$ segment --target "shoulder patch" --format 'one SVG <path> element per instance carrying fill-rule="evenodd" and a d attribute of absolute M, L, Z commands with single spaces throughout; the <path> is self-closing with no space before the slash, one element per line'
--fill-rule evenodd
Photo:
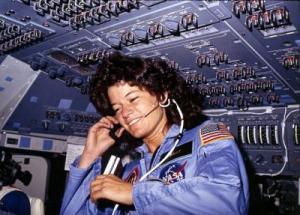
<path fill-rule="evenodd" d="M 187 161 L 186 160 L 183 164 L 177 163 L 172 163 L 163 168 L 160 173 L 160 179 L 161 179 L 167 184 L 171 184 L 179 181 L 185 178 L 185 167 L 187 163 Z"/>
<path fill-rule="evenodd" d="M 226 127 L 225 124 L 221 123 L 214 123 L 216 124 L 211 124 L 207 125 L 200 129 L 200 135 L 201 145 L 206 145 L 213 142 L 220 140 L 231 139 L 233 139 L 233 137 Z"/>

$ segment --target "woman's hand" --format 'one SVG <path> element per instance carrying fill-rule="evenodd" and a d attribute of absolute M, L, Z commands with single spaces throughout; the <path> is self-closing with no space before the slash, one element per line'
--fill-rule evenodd
<path fill-rule="evenodd" d="M 127 205 L 131 205 L 133 204 L 132 195 L 132 184 L 127 182 L 122 181 L 121 179 L 114 175 L 100 175 L 96 177 L 96 178 L 91 184 L 90 197 L 92 202 L 96 203 L 95 202 L 100 199 L 105 199 L 113 201 L 119 203 Z"/>
<path fill-rule="evenodd" d="M 110 130 L 117 124 L 119 124 L 119 123 L 114 117 L 110 116 L 105 116 L 107 117 L 102 117 L 100 121 L 95 124 L 89 129 L 86 143 L 82 154 L 80 160 L 78 167 L 81 168 L 85 168 L 89 166 L 97 157 L 102 156 L 103 153 L 115 143 L 115 141 L 109 134 Z M 125 129 L 122 126 L 121 128 L 117 130 L 115 136 L 120 137 Z"/>

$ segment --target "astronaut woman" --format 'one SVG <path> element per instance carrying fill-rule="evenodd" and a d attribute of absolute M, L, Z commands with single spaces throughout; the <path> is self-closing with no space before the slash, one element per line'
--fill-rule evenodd
<path fill-rule="evenodd" d="M 179 214 L 226 215 L 247 214 L 248 208 L 248 182 L 242 158 L 234 140 L 224 124 L 206 120 L 201 113 L 201 96 L 194 90 L 188 86 L 183 78 L 162 59 L 145 59 L 137 57 L 129 57 L 116 53 L 104 59 L 91 81 L 90 98 L 96 108 L 103 116 L 100 121 L 93 125 L 89 130 L 85 147 L 81 156 L 76 159 L 70 167 L 70 173 L 60 213 L 69 215 L 80 214 Z M 126 132 L 131 136 L 131 141 L 142 141 L 142 145 L 136 149 L 141 154 L 140 159 L 133 160 L 125 166 L 121 178 L 113 175 L 103 175 L 102 156 L 116 141 L 110 134 L 110 130 L 118 125 L 122 126 L 115 131 L 115 136 L 120 137 Z M 111 201 L 115 204 L 103 204 Z"/>

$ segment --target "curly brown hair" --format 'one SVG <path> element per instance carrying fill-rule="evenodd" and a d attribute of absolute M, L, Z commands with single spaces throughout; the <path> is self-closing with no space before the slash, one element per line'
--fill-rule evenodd
<path fill-rule="evenodd" d="M 96 73 L 91 78 L 89 91 L 90 99 L 98 112 L 105 116 L 115 114 L 111 106 L 107 93 L 109 87 L 123 80 L 131 86 L 137 86 L 148 91 L 159 98 L 164 95 L 164 92 L 168 92 L 169 98 L 175 99 L 181 108 L 185 119 L 184 127 L 188 129 L 200 124 L 205 118 L 201 112 L 202 98 L 198 92 L 187 84 L 183 77 L 175 70 L 171 68 L 165 60 L 159 59 L 135 57 L 126 56 L 116 52 L 105 58 L 98 68 Z M 175 105 L 171 103 L 170 107 L 166 108 L 167 118 L 170 124 L 180 124 L 180 117 Z"/>

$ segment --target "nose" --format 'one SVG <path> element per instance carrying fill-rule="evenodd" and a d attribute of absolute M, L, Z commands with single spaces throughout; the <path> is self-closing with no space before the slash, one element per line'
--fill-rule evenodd
<path fill-rule="evenodd" d="M 125 120 L 127 120 L 133 112 L 132 108 L 130 104 L 126 104 L 128 105 L 124 105 L 121 112 L 122 116 Z"/>

